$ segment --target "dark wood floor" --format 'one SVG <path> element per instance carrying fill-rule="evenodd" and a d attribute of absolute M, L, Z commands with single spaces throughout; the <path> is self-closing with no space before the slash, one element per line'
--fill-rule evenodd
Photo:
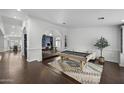
<path fill-rule="evenodd" d="M 11 84 L 17 84 L 15 83 L 22 84 L 79 84 L 79 82 L 78 82 L 64 74 L 53 68 L 46 65 L 48 64 L 45 64 L 51 61 L 53 61 L 57 58 L 51 58 L 53 59 L 46 60 L 42 62 L 35 62 L 37 61 L 31 62 L 27 62 L 21 57 L 20 53 L 15 54 L 13 53 L 5 52 L 7 53 L 0 53 L 0 57 L 1 55 L 2 57 L 0 60 L 0 83 L 6 84 L 4 83 Z M 119 68 L 118 64 L 110 62 L 105 62 L 104 67 L 104 68 L 101 79 L 100 83 L 103 84 L 119 84 L 124 83 L 124 68 Z"/>

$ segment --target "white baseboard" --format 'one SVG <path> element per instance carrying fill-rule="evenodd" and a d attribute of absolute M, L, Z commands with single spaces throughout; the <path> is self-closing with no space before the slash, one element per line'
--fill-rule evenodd
<path fill-rule="evenodd" d="M 36 61 L 41 62 L 42 60 L 42 50 L 39 48 L 30 48 L 32 49 L 27 49 L 27 61 L 29 62 Z"/>
<path fill-rule="evenodd" d="M 4 53 L 2 52 L 9 52 L 7 51 L 0 51 L 0 52 Z"/>
<path fill-rule="evenodd" d="M 31 62 L 36 61 L 37 62 L 41 62 L 43 60 L 33 59 L 28 59 L 27 57 L 27 62 Z"/>
<path fill-rule="evenodd" d="M 119 64 L 120 67 L 124 67 L 124 64 Z"/>

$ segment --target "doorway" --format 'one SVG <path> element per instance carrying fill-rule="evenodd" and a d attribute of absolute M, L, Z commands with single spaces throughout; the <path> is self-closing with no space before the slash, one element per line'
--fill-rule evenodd
<path fill-rule="evenodd" d="M 46 59 L 57 56 L 57 52 L 56 47 L 54 43 L 55 43 L 54 38 L 53 36 L 45 35 L 43 35 L 42 38 L 42 52 L 43 60 Z"/>
<path fill-rule="evenodd" d="M 24 34 L 24 56 L 27 60 L 27 34 Z"/>

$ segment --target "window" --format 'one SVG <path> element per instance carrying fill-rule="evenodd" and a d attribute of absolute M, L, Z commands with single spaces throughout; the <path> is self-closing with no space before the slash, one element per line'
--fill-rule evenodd
<path fill-rule="evenodd" d="M 55 42 L 56 47 L 59 48 L 60 48 L 61 44 L 61 42 L 60 37 L 56 37 Z"/>

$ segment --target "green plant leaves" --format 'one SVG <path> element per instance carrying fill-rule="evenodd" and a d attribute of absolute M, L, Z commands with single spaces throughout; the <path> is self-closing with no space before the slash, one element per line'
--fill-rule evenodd
<path fill-rule="evenodd" d="M 93 46 L 95 46 L 99 49 L 102 49 L 106 47 L 110 46 L 107 40 L 103 37 L 102 37 L 98 40 L 97 40 L 96 44 Z"/>

